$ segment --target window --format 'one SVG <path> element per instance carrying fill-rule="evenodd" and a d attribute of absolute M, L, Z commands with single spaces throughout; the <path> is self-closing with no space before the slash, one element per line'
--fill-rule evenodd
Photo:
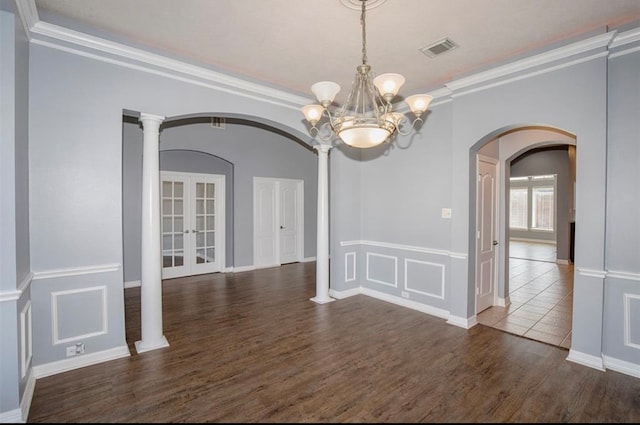
<path fill-rule="evenodd" d="M 540 176 L 516 177 L 510 179 L 510 228 L 516 230 L 531 231 L 554 232 L 555 204 L 555 175 L 538 175 Z"/>

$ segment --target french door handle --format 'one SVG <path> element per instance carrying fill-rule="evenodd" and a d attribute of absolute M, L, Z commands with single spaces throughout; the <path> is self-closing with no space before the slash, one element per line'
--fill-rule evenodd
<path fill-rule="evenodd" d="M 498 241 L 494 240 L 493 243 L 494 247 L 496 245 L 498 245 Z"/>
<path fill-rule="evenodd" d="M 283 227 L 281 224 L 280 229 L 284 229 L 284 225 Z"/>

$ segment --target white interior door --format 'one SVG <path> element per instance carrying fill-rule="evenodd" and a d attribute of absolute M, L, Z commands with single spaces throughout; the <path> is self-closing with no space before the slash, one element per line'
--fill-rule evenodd
<path fill-rule="evenodd" d="M 224 175 L 216 175 L 185 173 L 161 172 L 163 192 L 162 211 L 163 263 L 162 278 L 169 278 L 222 271 L 224 267 L 224 202 L 225 192 L 224 187 L 225 179 Z"/>
<path fill-rule="evenodd" d="M 478 156 L 477 204 L 477 263 L 476 278 L 476 315 L 494 304 L 496 269 L 496 257 L 497 237 L 496 214 L 497 188 L 496 183 L 497 161 L 491 158 Z"/>
<path fill-rule="evenodd" d="M 254 266 L 259 267 L 269 267 L 303 260 L 304 235 L 303 230 L 303 181 L 299 180 L 285 179 L 261 178 L 257 177 L 254 180 Z"/>
<path fill-rule="evenodd" d="M 301 231 L 299 224 L 301 220 L 298 213 L 302 210 L 299 205 L 300 201 L 300 192 L 299 188 L 302 183 L 295 181 L 288 180 L 279 182 L 280 209 L 279 220 L 280 224 L 279 228 L 280 232 L 280 264 L 296 262 L 301 260 L 299 241 L 299 231 Z"/>

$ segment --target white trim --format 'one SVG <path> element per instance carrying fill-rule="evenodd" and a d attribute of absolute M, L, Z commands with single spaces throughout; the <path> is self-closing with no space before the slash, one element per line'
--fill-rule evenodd
<path fill-rule="evenodd" d="M 358 286 L 358 287 L 346 290 L 340 291 L 339 291 L 332 289 L 329 290 L 329 295 L 334 298 L 339 299 L 344 299 L 353 296 L 361 294 L 363 294 L 362 289 L 362 287 Z"/>
<path fill-rule="evenodd" d="M 354 240 L 352 241 L 344 241 L 340 242 L 340 246 L 366 245 L 371 246 L 386 248 L 398 249 L 430 254 L 441 255 L 451 255 L 452 253 L 448 251 L 423 247 L 399 244 L 383 242 L 363 240 Z"/>
<path fill-rule="evenodd" d="M 125 345 L 106 350 L 48 363 L 42 365 L 34 366 L 33 371 L 34 376 L 38 379 L 87 366 L 130 356 L 129 348 Z"/>
<path fill-rule="evenodd" d="M 640 379 L 640 365 L 635 363 L 628 362 L 607 356 L 603 354 L 603 362 L 606 368 L 618 372 L 632 376 Z"/>
<path fill-rule="evenodd" d="M 571 264 L 570 260 L 566 259 L 556 259 L 555 263 L 556 262 L 558 264 L 568 265 Z"/>
<path fill-rule="evenodd" d="M 0 302 L 15 301 L 19 299 L 22 294 L 22 292 L 17 290 L 13 291 L 0 291 Z"/>
<path fill-rule="evenodd" d="M 56 345 L 107 334 L 108 332 L 108 321 L 107 316 L 108 312 L 107 305 L 107 287 L 103 285 L 102 286 L 98 286 L 69 290 L 53 292 L 51 294 L 52 341 L 53 345 Z M 86 334 L 78 335 L 61 339 L 59 338 L 58 325 L 58 305 L 57 301 L 59 296 L 88 292 L 92 292 L 93 291 L 102 291 L 102 330 L 97 331 Z"/>
<path fill-rule="evenodd" d="M 308 104 L 312 100 L 228 75 L 132 47 L 38 20 L 32 27 L 31 31 L 34 43 L 103 61 L 148 72 L 165 76 L 183 81 L 205 86 L 214 89 L 275 104 L 292 109 L 297 109 L 304 104 Z M 98 52 L 93 54 L 84 51 L 71 48 L 49 41 L 45 41 L 37 37 L 45 37 Z M 123 59 L 139 62 L 144 65 L 135 65 L 125 61 L 109 58 L 105 55 L 110 55 Z M 164 72 L 149 67 L 160 67 Z M 201 79 L 209 83 L 204 83 L 193 78 Z M 221 84 L 227 87 L 218 86 Z"/>
<path fill-rule="evenodd" d="M 630 30 L 619 33 L 617 33 L 615 37 L 608 47 L 611 49 L 616 48 L 626 44 L 628 44 L 640 41 L 640 28 L 635 28 Z"/>
<path fill-rule="evenodd" d="M 388 294 L 371 289 L 362 287 L 361 289 L 361 293 L 368 296 L 384 301 L 404 307 L 419 311 L 439 318 L 446 319 L 450 318 L 449 312 L 446 310 L 431 306 L 426 305 Z"/>
<path fill-rule="evenodd" d="M 130 288 L 141 287 L 141 280 L 137 280 L 133 281 L 130 281 L 124 282 L 124 288 L 126 289 Z"/>
<path fill-rule="evenodd" d="M 601 357 L 589 355 L 585 353 L 582 353 L 572 349 L 570 349 L 569 354 L 566 359 L 575 363 L 602 371 L 606 371 Z"/>
<path fill-rule="evenodd" d="M 114 272 L 120 269 L 120 263 L 113 263 L 111 264 L 76 267 L 60 269 L 55 269 L 43 271 L 37 271 L 33 272 L 33 280 L 37 280 L 55 278 L 76 276 L 90 274 L 99 273 Z"/>
<path fill-rule="evenodd" d="M 625 56 L 629 54 L 635 53 L 639 51 L 640 51 L 640 46 L 636 46 L 638 47 L 635 47 L 613 53 L 609 55 L 609 59 L 617 58 L 618 57 Z"/>
<path fill-rule="evenodd" d="M 607 33 L 574 43 L 523 59 L 501 66 L 496 67 L 486 71 L 477 73 L 467 77 L 458 79 L 445 84 L 446 87 L 454 91 L 485 82 L 529 69 L 563 59 L 598 48 L 607 46 L 616 35 L 616 31 L 612 31 Z M 578 61 L 573 61 L 566 64 L 550 68 L 546 70 L 558 69 L 570 66 Z M 505 82 L 527 77 L 524 76 L 505 80 Z M 529 73 L 528 76 L 535 75 L 540 72 Z"/>
<path fill-rule="evenodd" d="M 32 363 L 33 353 L 33 335 L 32 337 L 33 326 L 31 300 L 28 299 L 20 313 L 20 345 L 21 349 L 20 364 L 20 376 L 22 380 L 25 377 Z"/>
<path fill-rule="evenodd" d="M 233 273 L 238 273 L 243 272 L 256 270 L 257 269 L 256 266 L 252 265 L 248 265 L 250 266 L 238 266 L 233 268 Z"/>
<path fill-rule="evenodd" d="M 508 296 L 503 298 L 501 297 L 497 297 L 496 300 L 496 306 L 505 307 L 506 307 L 511 304 L 510 297 Z"/>
<path fill-rule="evenodd" d="M 307 257 L 303 258 L 300 262 L 311 262 L 316 261 L 316 256 L 311 256 L 313 257 Z"/>
<path fill-rule="evenodd" d="M 455 259 L 467 260 L 468 257 L 468 253 L 461 253 L 451 252 L 448 254 L 450 258 Z"/>
<path fill-rule="evenodd" d="M 474 326 L 478 324 L 476 316 L 469 318 L 460 317 L 460 316 L 449 315 L 447 322 L 449 324 L 457 326 L 465 329 L 469 329 Z"/>
<path fill-rule="evenodd" d="M 445 265 L 443 264 L 436 263 L 418 260 L 405 258 L 404 265 L 404 289 L 410 292 L 416 293 L 435 298 L 445 300 Z M 421 291 L 414 289 L 409 288 L 408 283 L 408 262 L 423 264 L 431 266 L 439 267 L 441 272 L 441 295 Z"/>
<path fill-rule="evenodd" d="M 533 72 L 508 79 L 500 80 L 493 83 L 484 85 L 467 90 L 452 94 L 452 97 L 458 97 L 466 95 L 496 87 L 518 81 L 534 77 L 566 68 L 603 57 L 605 57 L 609 54 L 607 52 L 603 52 L 594 55 L 569 62 L 557 66 L 546 68 Z"/>
<path fill-rule="evenodd" d="M 22 414 L 23 421 L 25 422 L 27 421 L 29 412 L 35 389 L 36 381 L 32 370 L 30 370 L 27 380 L 25 388 L 20 405 Z"/>
<path fill-rule="evenodd" d="M 23 414 L 21 409 L 17 408 L 10 411 L 0 413 L 0 423 L 26 423 L 26 420 L 23 419 Z"/>
<path fill-rule="evenodd" d="M 619 271 L 612 271 L 610 270 L 606 272 L 606 277 L 609 278 L 614 278 L 628 280 L 640 281 L 640 273 L 627 272 Z"/>
<path fill-rule="evenodd" d="M 30 285 L 33 279 L 34 275 L 32 272 L 29 272 L 18 286 L 17 290 L 23 293 L 25 292 Z"/>
<path fill-rule="evenodd" d="M 578 273 L 579 274 L 583 276 L 599 278 L 603 279 L 607 276 L 607 272 L 604 270 L 589 269 L 583 268 L 576 268 L 576 269 Z"/>
<path fill-rule="evenodd" d="M 39 21 L 39 17 L 36 5 L 34 0 L 16 0 L 15 3 L 25 32 L 28 39 L 31 40 L 31 35 L 30 31 L 33 26 Z"/>
<path fill-rule="evenodd" d="M 640 343 L 633 343 L 631 340 L 631 305 L 632 299 L 638 300 L 640 306 L 640 295 L 634 294 L 625 293 L 623 296 L 623 314 L 624 336 L 624 345 L 628 347 L 636 349 L 640 349 Z M 640 326 L 640 323 L 636 323 L 635 326 Z"/>
<path fill-rule="evenodd" d="M 398 260 L 398 257 L 375 253 L 367 252 L 366 255 L 366 280 L 372 282 L 378 283 L 396 288 L 398 287 L 398 268 L 397 264 Z M 375 279 L 370 278 L 369 274 L 370 266 L 370 257 L 374 257 L 373 256 L 391 259 L 393 259 L 394 263 L 394 282 L 387 282 Z"/>
<path fill-rule="evenodd" d="M 345 253 L 344 261 L 345 265 L 344 270 L 345 268 L 345 274 L 344 281 L 346 282 L 355 281 L 357 276 L 356 269 L 356 252 L 352 251 Z M 352 258 L 351 262 L 353 269 L 353 276 L 349 277 L 347 274 L 349 268 L 346 266 L 351 263 L 350 262 L 349 258 Z"/>

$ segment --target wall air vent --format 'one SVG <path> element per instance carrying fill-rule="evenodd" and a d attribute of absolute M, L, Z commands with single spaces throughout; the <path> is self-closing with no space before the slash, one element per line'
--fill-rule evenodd
<path fill-rule="evenodd" d="M 454 49 L 459 46 L 449 38 L 445 38 L 425 47 L 418 49 L 428 57 L 433 58 L 446 52 Z"/>
<path fill-rule="evenodd" d="M 211 120 L 211 126 L 212 128 L 221 129 L 225 129 L 225 118 L 223 117 L 212 117 Z"/>

